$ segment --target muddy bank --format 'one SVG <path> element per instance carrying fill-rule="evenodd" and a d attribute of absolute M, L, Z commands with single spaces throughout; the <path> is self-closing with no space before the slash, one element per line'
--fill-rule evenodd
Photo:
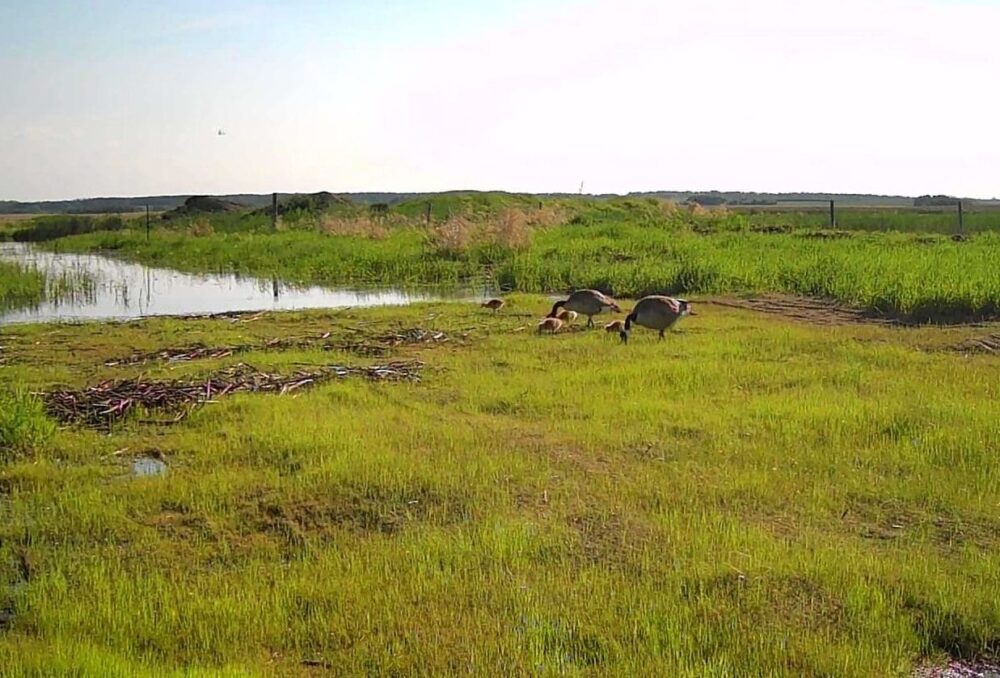
<path fill-rule="evenodd" d="M 734 297 L 722 297 L 696 300 L 698 304 L 719 306 L 749 310 L 777 315 L 798 321 L 821 325 L 868 324 L 884 326 L 955 325 L 978 325 L 991 319 L 987 316 L 956 313 L 931 313 L 922 311 L 914 315 L 897 315 L 878 312 L 827 299 L 772 294 L 746 298 Z"/>

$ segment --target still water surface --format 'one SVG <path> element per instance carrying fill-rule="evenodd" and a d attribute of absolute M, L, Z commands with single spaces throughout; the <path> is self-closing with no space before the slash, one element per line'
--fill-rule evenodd
<path fill-rule="evenodd" d="M 456 290 L 423 289 L 414 291 L 395 288 L 357 289 L 291 285 L 276 279 L 268 280 L 231 274 L 189 274 L 170 269 L 149 267 L 98 254 L 55 253 L 39 250 L 22 243 L 0 243 L 0 259 L 13 260 L 35 267 L 51 278 L 91 278 L 94 282 L 72 296 L 46 301 L 36 306 L 0 312 L 0 324 L 30 322 L 127 319 L 159 315 L 194 315 L 220 312 L 399 305 L 422 301 L 449 300 L 480 300 L 495 294 L 489 286 Z"/>

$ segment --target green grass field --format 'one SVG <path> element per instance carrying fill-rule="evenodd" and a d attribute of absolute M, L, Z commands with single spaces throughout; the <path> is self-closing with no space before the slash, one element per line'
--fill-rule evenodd
<path fill-rule="evenodd" d="M 1000 357 L 956 352 L 953 347 L 991 328 L 889 328 L 871 325 L 817 326 L 705 304 L 662 342 L 640 329 L 626 348 L 599 329 L 540 337 L 530 331 L 549 301 L 515 294 L 499 317 L 462 304 L 266 315 L 253 321 L 151 319 L 126 324 L 3 328 L 0 388 L 40 391 L 116 378 L 193 379 L 240 360 L 278 373 L 330 363 L 364 364 L 402 357 L 425 361 L 422 383 L 375 384 L 349 379 L 283 395 L 240 395 L 219 399 L 174 427 L 128 422 L 111 433 L 64 426 L 49 443 L 0 460 L 0 671 L 5 675 L 305 675 L 325 671 L 343 674 L 907 676 L 915 666 L 953 656 L 991 656 L 1000 651 L 1000 460 Z M 215 360 L 108 367 L 105 360 L 174 346 L 251 344 L 292 336 L 370 337 L 416 327 L 445 331 L 450 341 L 399 347 L 381 359 L 314 348 L 257 351 Z M 132 477 L 131 461 L 155 453 L 166 459 L 166 476 Z"/>

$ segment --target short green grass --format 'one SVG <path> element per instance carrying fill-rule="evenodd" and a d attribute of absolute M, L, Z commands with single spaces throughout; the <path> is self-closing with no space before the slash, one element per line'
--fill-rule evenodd
<path fill-rule="evenodd" d="M 704 304 L 662 342 L 640 329 L 626 348 L 601 330 L 540 337 L 530 331 L 549 301 L 517 294 L 497 317 L 468 304 L 426 304 L 405 308 L 274 314 L 253 321 L 152 319 L 126 324 L 5 328 L 2 338 L 10 363 L 0 371 L 0 385 L 40 390 L 144 373 L 151 378 L 193 377 L 240 359 L 272 371 L 369 358 L 307 350 L 261 352 L 201 363 L 105 368 L 104 359 L 168 346 L 246 344 L 277 336 L 382 332 L 407 327 L 437 328 L 453 337 L 448 343 L 397 349 L 397 357 L 421 358 L 427 365 L 420 384 L 332 383 L 291 396 L 246 395 L 219 400 L 173 428 L 128 423 L 111 434 L 63 428 L 48 448 L 0 467 L 0 604 L 10 619 L 0 630 L 0 665 L 10 675 L 305 675 L 316 669 L 346 674 L 613 675 L 908 675 L 915 665 L 953 655 L 987 655 L 1000 651 L 1000 459 L 1000 358 L 960 355 L 947 347 L 987 328 L 816 327 Z M 129 462 L 155 450 L 170 468 L 163 477 L 131 478 Z"/>

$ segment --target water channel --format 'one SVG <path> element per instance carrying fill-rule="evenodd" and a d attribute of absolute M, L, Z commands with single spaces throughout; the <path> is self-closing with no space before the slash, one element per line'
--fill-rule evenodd
<path fill-rule="evenodd" d="M 128 319 L 160 315 L 199 315 L 225 312 L 400 305 L 423 301 L 450 300 L 481 300 L 496 293 L 488 285 L 445 290 L 430 288 L 413 290 L 388 287 L 365 289 L 293 285 L 274 278 L 270 280 L 229 274 L 191 274 L 170 269 L 150 267 L 100 254 L 50 252 L 20 243 L 0 243 L 0 260 L 16 261 L 24 265 L 35 267 L 50 279 L 89 281 L 72 294 L 63 295 L 26 308 L 0 311 L 0 324 L 32 322 Z"/>

